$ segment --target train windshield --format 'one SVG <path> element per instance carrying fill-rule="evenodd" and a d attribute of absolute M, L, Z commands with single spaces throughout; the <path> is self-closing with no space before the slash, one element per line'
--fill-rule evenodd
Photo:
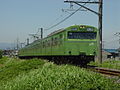
<path fill-rule="evenodd" d="M 68 39 L 96 39 L 96 32 L 68 32 Z"/>

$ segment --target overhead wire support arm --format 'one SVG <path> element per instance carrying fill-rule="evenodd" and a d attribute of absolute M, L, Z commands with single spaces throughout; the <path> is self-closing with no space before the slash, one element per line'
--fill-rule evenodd
<path fill-rule="evenodd" d="M 68 3 L 66 2 L 72 3 L 76 3 L 74 2 L 79 3 L 86 3 L 95 4 L 99 4 L 99 2 L 94 2 L 96 1 L 92 2 L 90 2 L 86 1 L 88 2 L 80 1 L 69 1 L 68 0 L 64 1 L 64 2 Z"/>
<path fill-rule="evenodd" d="M 87 7 L 76 2 L 74 3 L 76 4 L 92 12 L 98 15 L 99 15 L 101 14 L 89 8 L 87 8 Z"/>
<path fill-rule="evenodd" d="M 66 2 L 73 3 L 74 3 L 82 7 L 82 8 L 86 8 L 85 9 L 90 11 L 98 15 L 99 15 L 101 14 L 91 9 L 86 7 L 86 6 L 79 4 L 80 3 L 92 3 L 94 2 L 86 2 L 74 1 L 64 1 L 64 2 L 68 3 Z M 100 3 L 98 2 L 96 2 L 96 3 Z M 95 1 L 94 3 L 95 4 Z"/>

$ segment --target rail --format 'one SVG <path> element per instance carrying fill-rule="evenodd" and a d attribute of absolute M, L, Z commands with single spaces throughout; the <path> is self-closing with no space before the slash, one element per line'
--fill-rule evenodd
<path fill-rule="evenodd" d="M 98 67 L 86 67 L 89 69 L 95 72 L 101 73 L 106 75 L 119 76 L 120 76 L 120 70 L 111 69 Z"/>

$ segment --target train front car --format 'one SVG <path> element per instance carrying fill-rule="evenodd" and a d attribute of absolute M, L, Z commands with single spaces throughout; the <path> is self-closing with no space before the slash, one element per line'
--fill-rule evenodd
<path fill-rule="evenodd" d="M 70 63 L 68 62 L 75 64 L 84 64 L 84 65 L 89 62 L 94 60 L 94 58 L 97 53 L 97 49 L 98 31 L 95 27 L 83 25 L 76 25 L 63 29 L 61 29 L 52 33 L 46 37 L 42 39 L 37 40 L 21 49 L 18 54 L 19 58 L 44 58 L 46 59 L 55 61 L 57 63 Z"/>
<path fill-rule="evenodd" d="M 65 54 L 69 56 L 70 59 L 71 57 L 72 62 L 75 63 L 80 64 L 78 63 L 82 64 L 85 64 L 91 61 L 94 61 L 94 58 L 97 53 L 97 42 L 98 32 L 97 28 L 90 26 L 82 25 L 78 26 L 80 25 L 77 25 L 73 26 L 66 28 L 66 32 L 67 36 L 66 34 L 65 47 Z"/>

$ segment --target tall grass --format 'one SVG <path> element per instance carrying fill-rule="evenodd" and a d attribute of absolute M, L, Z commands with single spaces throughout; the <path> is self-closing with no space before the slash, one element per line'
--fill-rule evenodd
<path fill-rule="evenodd" d="M 89 66 L 90 65 L 95 65 L 101 67 L 109 68 L 112 69 L 116 69 L 120 70 L 120 60 L 108 60 L 104 61 L 101 65 L 99 62 L 90 62 Z"/>
<path fill-rule="evenodd" d="M 0 90 L 119 90 L 120 88 L 119 84 L 117 84 L 113 83 L 113 81 L 102 76 L 100 74 L 94 73 L 78 67 L 69 65 L 59 65 L 59 66 L 52 63 L 35 59 L 32 60 L 12 60 L 13 64 L 9 62 L 10 63 L 6 65 L 12 65 L 7 68 L 4 66 L 4 69 L 1 73 L 0 71 L 0 75 L 6 72 L 5 76 L 7 76 L 8 77 L 5 82 L 3 78 L 1 82 L 0 83 Z M 12 78 L 8 75 L 11 71 L 12 73 L 14 69 L 14 73 L 11 74 Z M 9 67 L 9 70 L 8 69 Z M 6 70 L 7 69 L 7 72 Z M 10 72 L 9 71 L 10 70 Z"/>
<path fill-rule="evenodd" d="M 0 83 L 2 81 L 6 82 L 6 81 L 10 80 L 23 73 L 27 73 L 31 70 L 33 70 L 41 67 L 46 62 L 42 61 L 38 60 L 39 59 L 27 60 L 22 60 L 14 58 L 9 58 L 5 57 L 1 59 L 0 60 L 0 65 L 1 63 L 0 70 Z"/>
<path fill-rule="evenodd" d="M 4 57 L 0 59 L 0 64 L 4 64 L 8 61 L 8 57 Z"/>

